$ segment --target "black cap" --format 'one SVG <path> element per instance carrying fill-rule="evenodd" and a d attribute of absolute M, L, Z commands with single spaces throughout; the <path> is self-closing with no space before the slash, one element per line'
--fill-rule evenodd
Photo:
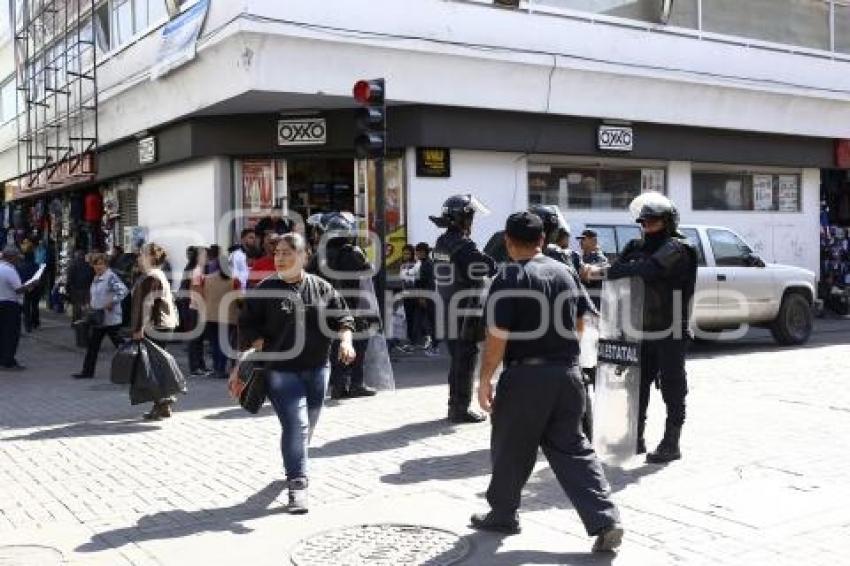
<path fill-rule="evenodd" d="M 543 221 L 538 215 L 525 211 L 515 213 L 509 216 L 506 222 L 505 229 L 505 233 L 513 239 L 528 243 L 536 243 L 544 234 L 544 228 Z"/>
<path fill-rule="evenodd" d="M 596 231 L 591 229 L 585 229 L 578 238 L 579 239 L 586 238 L 584 237 L 591 238 L 596 238 L 598 235 Z"/>

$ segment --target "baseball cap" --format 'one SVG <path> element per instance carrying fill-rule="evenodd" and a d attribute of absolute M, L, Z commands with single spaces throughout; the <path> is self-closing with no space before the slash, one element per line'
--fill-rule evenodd
<path fill-rule="evenodd" d="M 544 228 L 542 219 L 538 215 L 525 211 L 512 214 L 507 219 L 505 227 L 505 233 L 510 237 L 519 241 L 529 243 L 537 242 L 544 234 Z"/>
<path fill-rule="evenodd" d="M 579 239 L 586 238 L 584 237 L 591 238 L 596 238 L 598 235 L 596 231 L 591 229 L 585 229 L 578 238 Z"/>

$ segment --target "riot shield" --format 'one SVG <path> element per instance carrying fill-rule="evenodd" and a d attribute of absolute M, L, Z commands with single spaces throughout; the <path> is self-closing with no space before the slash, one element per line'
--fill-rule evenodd
<path fill-rule="evenodd" d="M 371 331 L 375 332 L 369 336 L 367 349 L 365 353 L 363 362 L 364 382 L 367 386 L 383 391 L 395 389 L 394 374 L 385 337 L 383 331 L 383 322 Z M 378 307 L 378 301 L 371 276 L 360 279 L 360 310 L 369 312 L 371 317 L 377 320 L 381 319 Z"/>
<path fill-rule="evenodd" d="M 644 295 L 642 278 L 628 278 L 604 282 L 601 293 L 601 315 L 599 321 L 598 361 L 597 366 L 593 408 L 593 442 L 595 450 L 604 461 L 614 464 L 621 463 L 635 455 L 637 435 L 638 405 L 640 382 L 640 330 L 642 326 Z"/>

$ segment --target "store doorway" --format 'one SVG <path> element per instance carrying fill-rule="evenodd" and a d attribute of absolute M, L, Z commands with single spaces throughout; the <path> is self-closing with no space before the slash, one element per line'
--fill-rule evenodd
<path fill-rule="evenodd" d="M 355 211 L 354 174 L 354 160 L 342 158 L 291 157 L 287 159 L 287 178 L 289 205 L 291 210 L 298 213 L 305 219 L 314 214 L 340 210 L 345 211 Z"/>

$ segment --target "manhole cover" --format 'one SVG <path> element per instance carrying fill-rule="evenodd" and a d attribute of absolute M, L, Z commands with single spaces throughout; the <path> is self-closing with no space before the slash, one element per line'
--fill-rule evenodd
<path fill-rule="evenodd" d="M 291 561 L 298 566 L 388 566 L 415 565 L 442 566 L 454 564 L 466 557 L 470 549 L 469 543 L 455 533 L 436 528 L 414 525 L 386 524 L 373 524 L 348 527 L 320 533 L 300 542 L 291 553 Z"/>
<path fill-rule="evenodd" d="M 0 566 L 58 566 L 64 563 L 63 556 L 59 550 L 50 547 L 31 545 L 10 545 L 8 546 L 0 546 Z"/>

